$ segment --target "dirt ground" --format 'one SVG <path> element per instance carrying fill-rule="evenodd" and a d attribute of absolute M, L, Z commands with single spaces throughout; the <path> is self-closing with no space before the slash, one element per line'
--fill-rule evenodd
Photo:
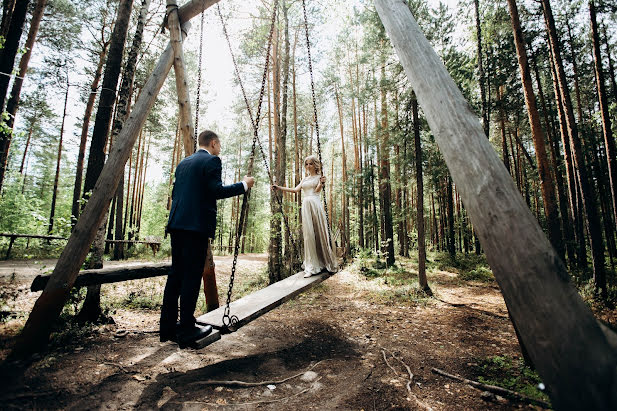
<path fill-rule="evenodd" d="M 517 341 L 496 282 L 462 282 L 455 273 L 434 269 L 429 274 L 430 285 L 438 298 L 402 299 L 405 291 L 378 278 L 369 278 L 361 274 L 358 265 L 351 264 L 316 287 L 202 350 L 180 350 L 174 342 L 160 343 L 157 332 L 159 309 L 115 308 L 115 324 L 98 326 L 90 333 L 35 357 L 31 364 L 17 364 L 0 391 L 1 409 L 148 409 L 191 410 L 195 409 L 348 410 L 421 409 L 446 410 L 477 409 L 500 410 L 535 407 L 484 394 L 479 390 L 431 372 L 433 367 L 472 379 L 478 359 L 494 356 L 520 357 Z M 0 281 L 6 313 L 0 327 L 0 360 L 5 358 L 14 338 L 39 294 L 29 292 L 29 285 L 36 274 L 50 269 L 54 260 L 35 263 L 7 262 L 0 264 Z M 112 290 L 117 294 L 137 289 L 146 295 L 160 292 L 164 278 L 123 282 Z M 240 255 L 239 283 L 263 269 L 267 262 L 265 255 Z M 220 291 L 226 287 L 223 273 L 228 273 L 231 257 L 216 257 Z M 232 380 L 271 383 L 255 386 L 229 386 L 219 382 Z M 129 330 L 122 338 L 117 330 Z"/>

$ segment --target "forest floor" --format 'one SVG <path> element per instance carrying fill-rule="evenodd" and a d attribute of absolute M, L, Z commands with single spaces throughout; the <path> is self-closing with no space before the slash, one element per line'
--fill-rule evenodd
<path fill-rule="evenodd" d="M 547 397 L 536 388 L 540 381 L 533 371 L 523 365 L 517 340 L 496 282 L 487 267 L 480 264 L 467 269 L 452 267 L 444 256 L 431 252 L 428 267 L 429 284 L 435 296 L 430 298 L 417 289 L 416 261 L 398 258 L 396 267 L 386 270 L 372 258 L 359 258 L 316 287 L 202 350 L 180 350 L 174 342 L 160 343 L 157 331 L 164 277 L 104 285 L 102 301 L 116 324 L 78 326 L 66 319 L 54 335 L 47 352 L 35 356 L 29 363 L 11 364 L 0 394 L 0 408 L 33 409 L 273 409 L 348 409 L 355 410 L 420 409 L 449 410 L 472 409 L 499 410 L 540 407 L 505 399 L 431 372 L 434 367 L 466 378 L 503 386 L 546 401 Z M 0 325 L 0 360 L 5 359 L 38 294 L 28 291 L 34 275 L 50 269 L 54 260 L 35 263 L 0 262 L 0 284 L 3 319 Z M 240 255 L 235 295 L 241 296 L 266 285 L 267 256 Z M 216 257 L 220 295 L 226 293 L 231 257 Z M 252 387 L 229 386 L 211 381 L 272 382 Z M 62 318 L 68 318 L 74 309 L 68 303 Z M 203 310 L 204 302 L 201 296 L 197 310 Z"/>

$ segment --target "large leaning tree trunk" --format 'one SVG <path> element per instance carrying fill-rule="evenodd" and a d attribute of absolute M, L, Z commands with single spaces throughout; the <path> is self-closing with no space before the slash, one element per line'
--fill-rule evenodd
<path fill-rule="evenodd" d="M 25 51 L 20 60 L 19 66 L 13 84 L 7 104 L 6 109 L 8 116 L 6 127 L 0 130 L 0 189 L 1 189 L 8 158 L 12 138 L 15 116 L 17 112 L 24 78 L 27 74 L 27 70 L 34 45 L 47 0 L 38 0 L 34 8 L 26 41 L 24 45 Z"/>
<path fill-rule="evenodd" d="M 564 265 L 546 237 L 486 137 L 480 123 L 414 19 L 404 0 L 375 0 L 377 9 L 412 86 L 471 218 L 508 307 L 541 378 L 548 387 L 553 406 L 557 409 L 586 409 L 609 410 L 617 408 L 617 358 L 606 336 L 614 337 L 612 333 L 605 334 L 571 283 Z"/>
<path fill-rule="evenodd" d="M 54 325 L 66 301 L 78 275 L 79 269 L 85 260 L 89 249 L 108 209 L 133 146 L 140 132 L 173 63 L 173 51 L 169 44 L 160 57 L 158 62 L 144 86 L 106 162 L 94 190 L 59 259 L 44 290 L 38 298 L 22 331 L 18 336 L 16 343 L 10 355 L 13 358 L 26 356 L 45 347 L 48 341 Z M 178 9 L 179 18 L 185 28 L 189 20 L 205 9 L 215 4 L 218 0 L 192 0 Z"/>
<path fill-rule="evenodd" d="M 105 147 L 107 143 L 109 127 L 112 120 L 113 108 L 116 98 L 116 91 L 122 65 L 122 60 L 132 8 L 132 0 L 121 0 L 118 8 L 115 26 L 110 39 L 110 48 L 105 67 L 97 112 L 91 142 L 82 198 L 88 200 L 104 165 L 105 159 Z M 78 321 L 97 321 L 102 314 L 100 303 L 100 285 L 93 285 L 88 287 L 86 298 L 78 317 Z M 98 233 L 94 243 L 90 262 L 88 268 L 103 268 L 103 252 L 105 240 L 105 231 L 104 226 Z M 106 218 L 101 224 L 105 226 Z"/>
<path fill-rule="evenodd" d="M 516 0 L 508 0 L 512 24 L 522 83 L 535 150 L 545 214 L 548 226 L 548 237 L 562 259 L 565 259 L 565 250 L 562 239 L 554 182 L 550 171 L 546 149 L 545 138 L 541 125 L 532 84 L 530 69 L 517 7 Z"/>
<path fill-rule="evenodd" d="M 29 0 L 20 0 L 13 4 L 12 12 L 5 8 L 6 16 L 3 16 L 3 22 L 2 33 L 5 38 L 4 46 L 0 51 L 0 73 L 13 73 L 15 58 L 19 47 L 19 43 L 21 38 L 28 8 Z M 4 133 L 0 135 L 0 192 L 1 192 L 6 169 L 10 140 Z M 6 75 L 0 75 L 0 113 L 4 112 L 5 105 L 10 77 Z M 4 4 L 8 7 L 12 5 L 10 4 Z"/>

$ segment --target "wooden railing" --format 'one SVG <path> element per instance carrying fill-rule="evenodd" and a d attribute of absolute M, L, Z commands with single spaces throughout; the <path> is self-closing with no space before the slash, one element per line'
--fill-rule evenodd
<path fill-rule="evenodd" d="M 9 259 L 13 244 L 17 238 L 38 239 L 49 240 L 68 240 L 68 238 L 64 237 L 48 235 L 23 234 L 15 233 L 0 233 L 0 237 L 6 237 L 10 239 L 6 254 L 4 258 L 5 260 Z M 152 250 L 154 256 L 159 249 L 160 249 L 161 241 L 135 240 L 106 240 L 107 243 L 116 244 L 116 243 L 129 244 L 145 244 L 149 246 Z"/>

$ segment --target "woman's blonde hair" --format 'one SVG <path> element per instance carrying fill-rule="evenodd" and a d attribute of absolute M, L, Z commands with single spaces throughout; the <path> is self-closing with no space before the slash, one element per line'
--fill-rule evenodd
<path fill-rule="evenodd" d="M 310 155 L 305 158 L 304 162 L 305 166 L 306 164 L 309 160 L 312 161 L 315 167 L 315 170 L 317 174 L 320 174 L 322 169 L 321 164 L 317 157 L 314 155 Z"/>

